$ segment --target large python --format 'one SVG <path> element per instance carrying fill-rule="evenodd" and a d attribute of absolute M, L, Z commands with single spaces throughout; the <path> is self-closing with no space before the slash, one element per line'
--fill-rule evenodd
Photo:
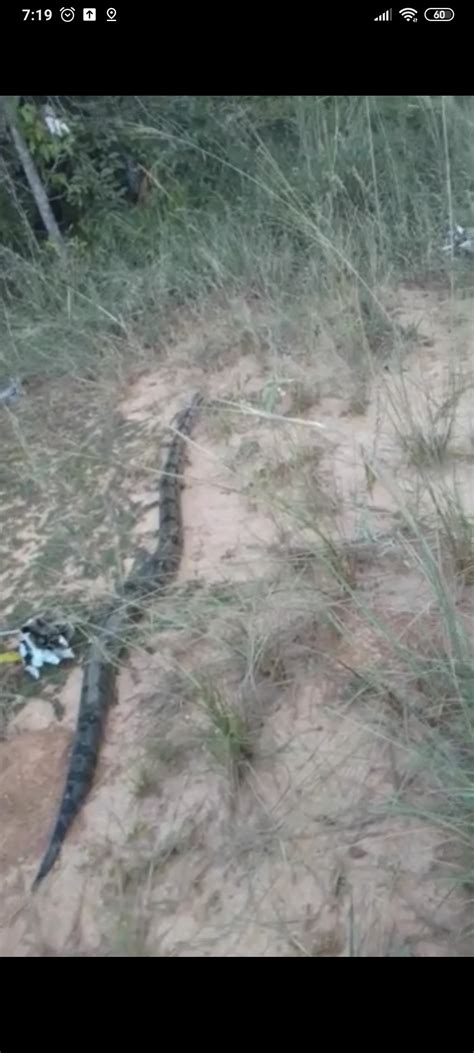
<path fill-rule="evenodd" d="M 118 590 L 113 602 L 104 614 L 96 636 L 89 648 L 84 670 L 78 716 L 62 797 L 46 850 L 31 889 L 36 889 L 55 863 L 68 830 L 89 792 L 95 773 L 107 713 L 115 697 L 117 662 L 124 649 L 126 634 L 131 625 L 140 615 L 141 605 L 148 595 L 154 595 L 170 584 L 178 570 L 182 553 L 183 535 L 181 501 L 182 475 L 186 442 L 202 402 L 202 398 L 198 393 L 175 418 L 172 425 L 174 432 L 162 470 L 159 487 L 159 525 L 158 544 L 155 552 L 136 562 L 128 577 Z"/>

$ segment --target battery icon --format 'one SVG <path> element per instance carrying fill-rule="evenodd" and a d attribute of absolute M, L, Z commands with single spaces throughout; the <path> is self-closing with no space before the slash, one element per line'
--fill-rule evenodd
<path fill-rule="evenodd" d="M 445 22 L 453 20 L 454 16 L 454 11 L 450 8 L 443 8 L 431 7 L 425 10 L 424 14 L 425 20 L 436 22 Z"/>

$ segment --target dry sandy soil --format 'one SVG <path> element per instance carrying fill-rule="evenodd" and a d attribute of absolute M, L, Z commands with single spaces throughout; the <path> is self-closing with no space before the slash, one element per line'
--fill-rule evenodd
<path fill-rule="evenodd" d="M 90 797 L 66 839 L 59 862 L 34 896 L 29 891 L 59 800 L 77 709 L 81 678 L 80 660 L 30 686 L 17 666 L 0 666 L 3 722 L 0 746 L 0 954 L 7 956 L 471 956 L 470 906 L 461 883 L 450 881 L 462 861 L 452 832 L 428 817 L 435 790 L 422 758 L 427 735 L 439 731 L 422 689 L 413 709 L 405 709 L 402 672 L 392 648 L 438 638 L 438 610 L 422 567 L 395 533 L 405 501 L 423 514 L 428 498 L 400 438 L 409 430 L 408 417 L 428 416 L 444 397 L 453 370 L 472 380 L 472 303 L 427 290 L 401 289 L 391 299 L 392 317 L 417 329 L 400 367 L 389 362 L 370 372 L 361 397 L 332 347 L 311 360 L 254 346 L 229 346 L 206 359 L 206 328 L 184 324 L 171 347 L 112 385 L 36 386 L 0 422 L 1 445 L 9 450 L 11 478 L 22 476 L 21 487 L 4 480 L 2 622 L 9 625 L 48 599 L 92 604 L 128 565 L 136 545 L 155 544 L 157 451 L 173 414 L 196 388 L 215 401 L 199 420 L 190 443 L 183 502 L 185 549 L 176 589 L 148 610 L 118 677 L 118 703 L 110 712 L 99 768 Z M 455 479 L 469 515 L 474 512 L 472 399 L 468 391 L 457 403 L 450 458 L 430 474 L 434 485 Z M 225 714 L 236 713 L 247 736 L 237 764 L 221 753 L 215 700 Z M 348 590 L 313 553 L 322 540 L 314 525 L 346 551 Z M 454 599 L 472 631 L 472 588 L 465 584 Z M 380 670 L 375 689 L 367 689 L 366 670 Z"/>

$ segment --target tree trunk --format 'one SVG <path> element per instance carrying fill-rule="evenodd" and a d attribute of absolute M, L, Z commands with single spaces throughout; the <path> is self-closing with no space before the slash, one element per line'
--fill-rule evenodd
<path fill-rule="evenodd" d="M 30 152 L 16 121 L 14 106 L 11 100 L 7 97 L 2 98 L 5 121 L 11 135 L 14 145 L 37 207 L 46 230 L 51 240 L 62 254 L 65 250 L 65 243 L 54 216 L 45 190 Z"/>

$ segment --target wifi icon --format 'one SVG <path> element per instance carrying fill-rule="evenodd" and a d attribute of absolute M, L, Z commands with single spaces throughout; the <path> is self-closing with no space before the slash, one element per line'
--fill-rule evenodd
<path fill-rule="evenodd" d="M 417 10 L 407 7 L 400 10 L 399 13 L 406 21 L 417 21 Z"/>

